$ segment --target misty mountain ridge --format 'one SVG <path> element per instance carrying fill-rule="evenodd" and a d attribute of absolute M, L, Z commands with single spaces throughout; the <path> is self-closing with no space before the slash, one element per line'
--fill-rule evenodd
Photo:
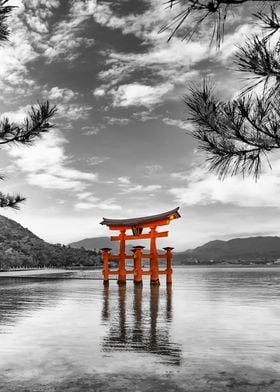
<path fill-rule="evenodd" d="M 214 240 L 207 243 L 194 249 L 190 249 L 183 252 L 179 252 L 174 255 L 174 259 L 177 261 L 182 262 L 193 260 L 197 260 L 198 262 L 215 261 L 220 262 L 233 260 L 238 261 L 239 259 L 243 260 L 258 261 L 273 261 L 280 257 L 280 237 L 274 236 L 256 236 L 258 237 L 236 238 L 227 241 L 219 240 Z"/>
<path fill-rule="evenodd" d="M 195 261 L 202 262 L 215 261 L 220 262 L 233 260 L 238 261 L 239 259 L 247 261 L 262 260 L 273 261 L 280 257 L 280 237 L 274 236 L 256 236 L 258 237 L 236 238 L 227 241 L 219 240 L 214 240 L 198 247 L 181 252 L 174 252 L 173 259 L 175 263 L 191 263 Z M 70 244 L 71 247 L 77 248 L 82 247 L 93 250 L 107 247 L 112 248 L 112 252 L 118 252 L 119 248 L 119 242 L 111 241 L 109 237 L 95 237 L 78 241 Z M 127 250 L 131 249 L 130 245 Z"/>
<path fill-rule="evenodd" d="M 93 265 L 100 263 L 100 258 L 97 251 L 104 247 L 112 248 L 112 253 L 118 253 L 119 249 L 119 241 L 110 241 L 110 237 L 94 237 L 71 243 L 67 246 L 49 244 L 15 221 L 0 215 L 0 223 L 1 227 L 0 240 L 0 267 L 3 268 L 14 266 L 49 266 Z M 280 237 L 274 236 L 256 236 L 258 237 L 236 238 L 227 241 L 219 240 L 211 241 L 201 246 L 182 252 L 174 252 L 174 264 L 206 263 L 211 262 L 232 262 L 236 263 L 261 262 L 274 261 L 280 258 Z M 128 244 L 126 251 L 129 254 L 133 245 Z"/>

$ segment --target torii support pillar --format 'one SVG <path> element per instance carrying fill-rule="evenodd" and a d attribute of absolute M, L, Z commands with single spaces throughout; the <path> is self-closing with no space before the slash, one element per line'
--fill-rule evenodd
<path fill-rule="evenodd" d="M 143 284 L 142 277 L 142 249 L 146 248 L 143 246 L 136 246 L 134 247 L 133 247 L 132 251 L 134 254 L 134 284 L 137 285 L 141 285 Z"/>
<path fill-rule="evenodd" d="M 117 283 L 120 285 L 125 285 L 126 283 L 126 273 L 125 260 L 126 256 L 125 251 L 125 244 L 126 230 L 125 228 L 120 230 L 120 245 L 119 262 L 118 275 L 118 279 Z"/>
<path fill-rule="evenodd" d="M 166 251 L 166 283 L 167 285 L 171 285 L 172 283 L 172 250 L 175 248 L 171 247 L 164 247 L 166 248 L 162 248 Z"/>
<path fill-rule="evenodd" d="M 109 260 L 111 248 L 102 248 L 101 251 L 102 251 L 103 269 L 103 282 L 104 286 L 108 286 L 109 284 Z"/>
<path fill-rule="evenodd" d="M 150 265 L 151 276 L 150 283 L 152 285 L 160 285 L 159 276 L 159 268 L 158 255 L 156 243 L 156 236 L 157 232 L 155 227 L 152 227 L 150 233 L 151 237 L 150 242 L 150 254 L 151 252 Z"/>

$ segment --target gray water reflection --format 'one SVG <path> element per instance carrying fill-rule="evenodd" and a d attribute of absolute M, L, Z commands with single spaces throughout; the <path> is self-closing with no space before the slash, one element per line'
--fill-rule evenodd
<path fill-rule="evenodd" d="M 174 282 L 172 290 L 167 291 L 165 284 L 151 289 L 146 279 L 143 288 L 136 288 L 130 280 L 124 289 L 112 281 L 109 288 L 103 288 L 102 280 L 81 280 L 81 274 L 77 273 L 78 279 L 47 279 L 40 281 L 30 279 L 0 279 L 0 392 L 37 392 L 132 391 L 150 392 L 161 391 L 214 392 L 280 392 L 280 268 L 195 268 L 174 268 Z M 86 278 L 93 277 L 93 273 L 82 272 Z"/>
<path fill-rule="evenodd" d="M 58 285 L 55 285 L 55 290 L 49 290 L 49 286 L 45 284 L 31 282 L 27 279 L 15 278 L 0 279 L 0 333 L 6 327 L 17 323 L 20 318 L 47 305 L 49 307 L 55 307 L 64 289 Z"/>
<path fill-rule="evenodd" d="M 172 289 L 167 287 L 166 292 L 160 295 L 160 288 L 156 286 L 150 287 L 149 301 L 143 298 L 143 287 L 135 286 L 132 293 L 124 286 L 119 286 L 118 290 L 117 309 L 113 308 L 110 312 L 110 290 L 109 287 L 104 287 L 103 296 L 103 303 L 102 318 L 105 324 L 109 325 L 108 335 L 104 336 L 102 348 L 104 352 L 117 351 L 121 350 L 156 354 L 160 362 L 179 366 L 181 362 L 181 352 L 180 345 L 174 342 L 170 339 L 169 324 L 172 320 Z M 134 298 L 127 298 L 131 293 Z M 114 303 L 117 298 L 111 299 Z"/>

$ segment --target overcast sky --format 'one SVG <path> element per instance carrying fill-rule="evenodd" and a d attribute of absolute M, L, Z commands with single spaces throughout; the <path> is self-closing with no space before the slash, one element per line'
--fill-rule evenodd
<path fill-rule="evenodd" d="M 1 149 L 0 161 L 6 181 L 1 183 L 1 190 L 7 192 L 21 192 L 28 199 L 18 212 L 2 209 L 0 213 L 17 221 L 47 241 L 66 243 L 85 238 L 108 235 L 107 228 L 98 224 L 104 218 L 127 218 L 160 213 L 179 206 L 182 218 L 170 223 L 170 237 L 162 245 L 174 245 L 178 251 L 196 246 L 213 239 L 227 239 L 239 236 L 264 235 L 279 235 L 280 185 L 280 159 L 276 155 L 272 157 L 273 171 L 266 167 L 258 184 L 253 179 L 233 177 L 221 182 L 206 169 L 205 156 L 197 152 L 197 143 L 186 133 L 190 126 L 185 121 L 187 113 L 182 100 L 190 82 L 200 81 L 205 74 L 209 74 L 224 97 L 234 96 L 240 86 L 239 76 L 233 70 L 232 55 L 236 44 L 242 42 L 254 27 L 248 13 L 240 8 L 239 13 L 230 18 L 221 51 L 209 47 L 208 30 L 190 43 L 182 42 L 178 36 L 167 42 L 168 33 L 158 34 L 159 29 L 171 17 L 164 0 L 142 0 L 96 1 L 18 0 L 9 3 L 19 5 L 12 15 L 10 43 L 0 48 L 0 113 L 14 120 L 21 120 L 32 103 L 48 98 L 59 110 L 55 120 L 56 128 L 31 147 Z"/>

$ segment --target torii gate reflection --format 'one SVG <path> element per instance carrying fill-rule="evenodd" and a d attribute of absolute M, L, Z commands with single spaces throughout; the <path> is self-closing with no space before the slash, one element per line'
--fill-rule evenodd
<path fill-rule="evenodd" d="M 134 286 L 133 297 L 131 291 L 127 290 L 125 286 L 121 285 L 118 288 L 118 309 L 115 305 L 111 311 L 110 301 L 115 301 L 116 294 L 109 290 L 109 286 L 104 286 L 102 317 L 103 322 L 110 325 L 108 335 L 104 338 L 102 346 L 103 351 L 126 351 L 145 352 L 157 355 L 160 357 L 161 362 L 173 365 L 181 365 L 181 350 L 179 344 L 170 341 L 170 328 L 172 320 L 172 290 L 170 286 L 166 291 L 161 292 L 158 286 L 151 286 L 150 298 L 143 298 L 142 286 Z M 133 300 L 133 306 L 130 307 L 129 300 Z M 165 305 L 161 302 L 165 301 Z"/>

